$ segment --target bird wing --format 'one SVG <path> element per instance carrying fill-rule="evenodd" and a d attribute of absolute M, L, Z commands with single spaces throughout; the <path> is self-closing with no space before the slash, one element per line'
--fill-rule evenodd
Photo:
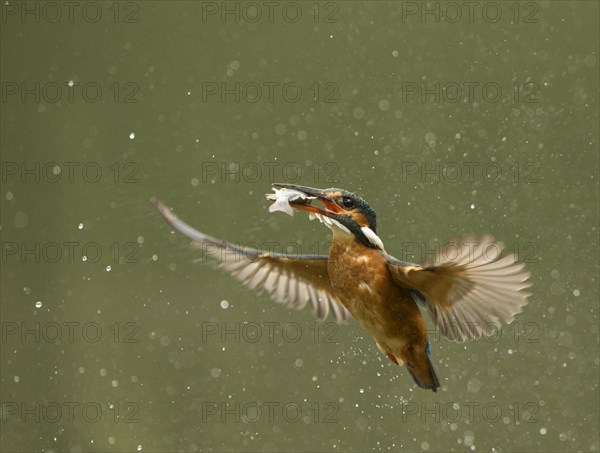
<path fill-rule="evenodd" d="M 416 300 L 424 304 L 431 317 L 442 334 L 450 340 L 462 342 L 480 337 L 484 331 L 500 319 L 509 324 L 528 302 L 527 298 L 530 294 L 522 291 L 532 285 L 527 281 L 530 276 L 524 269 L 524 265 L 518 263 L 514 253 L 499 258 L 503 245 L 489 236 L 479 241 L 467 240 L 452 247 L 453 252 L 449 253 L 449 248 L 439 251 L 432 265 L 420 266 L 400 261 L 388 254 L 388 267 L 395 281 L 399 286 L 412 290 Z"/>
<path fill-rule="evenodd" d="M 286 304 L 292 308 L 300 310 L 310 301 L 314 315 L 320 320 L 326 319 L 330 311 L 337 323 L 347 322 L 352 316 L 335 296 L 328 276 L 327 263 L 328 257 L 323 255 L 290 255 L 268 252 L 238 245 L 211 237 L 193 228 L 174 215 L 167 206 L 155 199 L 151 199 L 167 222 L 177 231 L 192 240 L 194 245 L 202 248 L 208 256 L 213 256 L 221 261 L 221 266 L 244 284 L 260 293 L 265 289 L 275 301 Z"/>

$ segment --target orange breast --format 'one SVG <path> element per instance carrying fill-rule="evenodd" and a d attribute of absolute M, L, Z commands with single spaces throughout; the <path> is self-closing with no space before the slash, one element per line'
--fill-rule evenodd
<path fill-rule="evenodd" d="M 334 238 L 330 250 L 328 265 L 328 273 L 337 295 L 352 315 L 356 319 L 365 327 L 386 350 L 394 352 L 406 342 L 425 345 L 427 338 L 425 324 L 419 309 L 409 293 L 395 284 L 388 270 L 386 260 L 378 250 L 366 247 L 351 238 Z"/>

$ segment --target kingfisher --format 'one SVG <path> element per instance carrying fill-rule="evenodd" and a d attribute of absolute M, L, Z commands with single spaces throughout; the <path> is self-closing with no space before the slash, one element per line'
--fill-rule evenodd
<path fill-rule="evenodd" d="M 305 211 L 325 224 L 333 233 L 328 255 L 300 254 L 293 255 L 260 250 L 217 239 L 199 231 L 182 221 L 164 204 L 153 198 L 153 202 L 171 227 L 219 260 L 223 268 L 250 288 L 259 292 L 267 291 L 271 298 L 294 309 L 301 309 L 309 303 L 315 316 L 321 321 L 331 314 L 337 323 L 346 323 L 353 318 L 361 324 L 374 339 L 379 349 L 395 364 L 404 365 L 418 387 L 436 392 L 441 385 L 432 360 L 426 324 L 421 310 L 426 311 L 441 334 L 451 341 L 461 342 L 478 338 L 492 325 L 497 328 L 499 319 L 509 324 L 528 302 L 529 275 L 514 253 L 501 256 L 502 244 L 488 235 L 479 240 L 468 238 L 452 244 L 453 253 L 439 251 L 432 263 L 421 265 L 399 260 L 386 252 L 382 241 L 377 234 L 376 213 L 365 200 L 351 192 L 339 188 L 319 189 L 294 184 L 274 183 L 275 192 L 290 191 L 288 196 L 270 195 L 276 204 L 285 204 L 290 211 Z"/>

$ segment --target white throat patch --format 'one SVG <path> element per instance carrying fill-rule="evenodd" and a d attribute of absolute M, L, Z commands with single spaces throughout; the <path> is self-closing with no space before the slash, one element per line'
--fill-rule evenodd
<path fill-rule="evenodd" d="M 337 231 L 347 235 L 351 235 L 352 234 L 349 229 L 342 224 L 336 220 L 326 216 L 317 213 L 309 212 L 309 219 L 312 220 L 317 219 L 335 233 Z M 370 243 L 378 247 L 382 250 L 385 251 L 383 243 L 379 237 L 368 227 L 361 227 L 361 231 Z"/>
<path fill-rule="evenodd" d="M 384 250 L 384 246 L 383 243 L 379 237 L 368 227 L 361 227 L 362 232 L 369 241 L 372 244 L 378 247 L 382 250 Z"/>
<path fill-rule="evenodd" d="M 325 224 L 328 228 L 332 230 L 335 228 L 346 234 L 351 234 L 351 232 L 342 224 L 336 220 L 326 216 L 317 213 L 309 212 L 309 219 L 311 220 L 318 219 L 320 222 Z"/>

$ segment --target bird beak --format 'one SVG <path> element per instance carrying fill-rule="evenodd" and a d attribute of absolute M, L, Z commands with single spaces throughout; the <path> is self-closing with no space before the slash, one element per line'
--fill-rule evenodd
<path fill-rule="evenodd" d="M 283 183 L 273 183 L 272 186 L 276 188 L 284 188 L 301 192 L 308 197 L 314 197 L 324 205 L 324 209 L 311 204 L 312 199 L 298 199 L 289 201 L 290 206 L 293 208 L 323 215 L 328 217 L 339 214 L 343 214 L 344 210 L 339 206 L 332 199 L 327 196 L 326 192 L 320 189 L 305 186 Z"/>

